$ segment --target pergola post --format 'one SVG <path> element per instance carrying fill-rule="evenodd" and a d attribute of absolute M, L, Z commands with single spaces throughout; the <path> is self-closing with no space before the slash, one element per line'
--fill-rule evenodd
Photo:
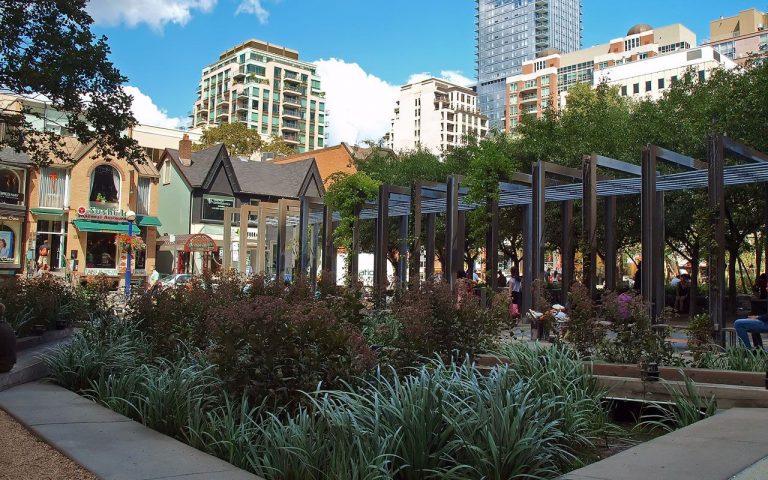
<path fill-rule="evenodd" d="M 323 258 L 322 263 L 323 277 L 323 281 L 335 285 L 335 276 L 334 263 L 335 251 L 333 239 L 333 212 L 327 205 L 324 207 L 323 230 L 323 249 L 322 254 Z"/>
<path fill-rule="evenodd" d="M 533 270 L 532 261 L 534 255 L 533 251 L 533 247 L 532 210 L 532 204 L 526 204 L 523 208 L 523 281 L 521 291 L 521 305 L 520 312 L 526 312 L 533 307 L 532 296 L 533 289 L 532 286 Z"/>
<path fill-rule="evenodd" d="M 417 182 L 412 188 L 411 197 L 411 204 L 413 219 L 413 234 L 410 251 L 409 274 L 409 284 L 411 288 L 418 288 L 420 281 L 421 250 L 422 246 L 421 240 L 422 220 L 421 208 L 422 204 L 421 196 L 422 192 L 421 184 Z"/>
<path fill-rule="evenodd" d="M 660 318 L 665 307 L 666 296 L 665 295 L 665 216 L 664 212 L 665 208 L 664 192 L 656 192 L 654 210 L 653 253 L 653 268 L 652 272 L 653 276 L 654 307 L 654 312 L 657 318 Z"/>
<path fill-rule="evenodd" d="M 722 136 L 712 134 L 708 140 L 708 200 L 711 217 L 711 228 L 714 243 L 709 253 L 708 265 L 709 281 L 709 313 L 713 326 L 714 335 L 724 347 L 725 341 L 723 330 L 725 326 L 724 304 L 725 292 L 724 269 L 725 249 L 725 230 L 724 226 L 725 214 L 724 179 L 724 148 Z"/>
<path fill-rule="evenodd" d="M 586 258 L 583 259 L 584 265 L 584 274 L 585 284 L 592 298 L 596 294 L 597 278 L 597 197 L 596 192 L 597 172 L 596 157 L 593 155 L 583 157 L 583 175 L 582 180 L 583 214 L 583 232 L 586 244 Z"/>
<path fill-rule="evenodd" d="M 653 299 L 654 265 L 653 256 L 656 251 L 653 247 L 654 239 L 654 212 L 656 200 L 656 161 L 655 146 L 646 146 L 643 150 L 641 167 L 642 171 L 641 180 L 641 255 L 642 259 L 641 274 L 641 293 L 644 300 L 650 303 Z"/>
<path fill-rule="evenodd" d="M 376 229 L 376 251 L 374 255 L 374 291 L 377 304 L 382 305 L 384 300 L 388 284 L 387 273 L 387 255 L 389 235 L 389 197 L 390 191 L 388 185 L 380 185 L 379 190 Z"/>
<path fill-rule="evenodd" d="M 402 289 L 406 287 L 408 268 L 408 229 L 409 219 L 408 215 L 402 215 L 399 219 L 399 238 L 398 261 L 398 270 L 399 278 L 398 276 L 399 283 L 398 288 Z"/>
<path fill-rule="evenodd" d="M 564 306 L 568 304 L 568 295 L 573 279 L 572 229 L 573 213 L 573 200 L 567 200 L 560 203 L 561 209 L 561 261 L 562 265 L 561 272 L 561 302 Z"/>
<path fill-rule="evenodd" d="M 231 269 L 232 259 L 232 216 L 239 213 L 239 208 L 225 207 L 224 210 L 224 220 L 223 243 L 223 253 L 222 266 L 225 271 Z"/>
<path fill-rule="evenodd" d="M 486 257 L 486 283 L 492 287 L 495 292 L 497 290 L 496 283 L 496 278 L 498 274 L 498 227 L 499 213 L 498 200 L 494 198 L 490 198 L 486 206 L 487 213 L 490 218 L 486 235 L 485 253 Z"/>
<path fill-rule="evenodd" d="M 307 197 L 301 197 L 300 202 L 299 229 L 299 249 L 300 271 L 299 278 L 302 280 L 307 280 L 307 273 L 309 268 L 310 256 L 309 220 L 310 210 L 309 202 Z"/>
<path fill-rule="evenodd" d="M 532 273 L 531 277 L 532 282 L 531 285 L 534 289 L 534 308 L 543 310 L 544 306 L 535 304 L 542 295 L 540 289 L 544 287 L 539 284 L 543 277 L 545 262 L 545 255 L 544 248 L 545 244 L 544 231 L 546 180 L 546 170 L 541 161 L 538 161 L 533 168 L 532 177 L 532 218 L 531 223 L 532 231 L 531 235 L 532 243 L 532 254 L 531 261 Z"/>
<path fill-rule="evenodd" d="M 434 280 L 435 268 L 435 235 L 436 213 L 431 213 L 427 215 L 426 229 L 425 268 L 425 280 L 430 281 Z"/>
<path fill-rule="evenodd" d="M 605 289 L 612 291 L 616 291 L 617 283 L 617 256 L 616 233 L 617 221 L 616 217 L 617 201 L 615 196 L 605 197 L 604 228 L 605 226 Z"/>
<path fill-rule="evenodd" d="M 466 272 L 464 264 L 464 255 L 466 240 L 466 212 L 459 210 L 457 213 L 457 218 L 456 229 L 454 233 L 456 237 L 456 245 L 453 262 L 456 273 L 460 270 Z"/>
<path fill-rule="evenodd" d="M 285 279 L 286 267 L 286 259 L 285 252 L 287 229 L 287 216 L 288 204 L 285 199 L 280 199 L 278 202 L 278 229 L 277 244 L 278 250 L 276 270 L 276 282 L 281 282 Z"/>
<path fill-rule="evenodd" d="M 350 285 L 354 287 L 357 285 L 359 277 L 359 264 L 360 242 L 360 221 L 361 205 L 356 205 L 353 211 L 352 240 L 351 251 L 349 252 L 348 273 L 350 280 Z"/>
<path fill-rule="evenodd" d="M 447 180 L 446 199 L 446 221 L 445 252 L 443 258 L 444 262 L 443 267 L 443 273 L 446 281 L 452 289 L 455 283 L 457 266 L 455 260 L 455 254 L 458 242 L 457 236 L 458 212 L 458 182 L 456 176 L 449 176 Z"/>

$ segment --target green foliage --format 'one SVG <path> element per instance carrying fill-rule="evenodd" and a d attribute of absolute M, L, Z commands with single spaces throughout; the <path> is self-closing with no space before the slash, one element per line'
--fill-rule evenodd
<path fill-rule="evenodd" d="M 121 88 L 126 80 L 109 60 L 110 51 L 106 37 L 97 38 L 91 31 L 93 20 L 86 10 L 86 0 L 43 0 L 32 2 L 21 0 L 5 0 L 0 9 L 0 23 L 4 27 L 0 33 L 0 81 L 5 91 L 31 101 L 48 101 L 48 108 L 62 113 L 61 124 L 84 145 L 94 141 L 101 156 L 114 156 L 144 162 L 144 153 L 136 141 L 123 134 L 137 123 L 131 110 L 132 97 Z M 64 161 L 72 161 L 75 152 L 66 144 L 62 136 L 51 128 L 43 132 L 35 131 L 27 117 L 43 119 L 45 112 L 41 109 L 28 108 L 21 110 L 12 106 L 4 106 L 0 115 L 9 132 L 0 139 L 0 146 L 9 146 L 18 151 L 27 153 L 37 165 L 47 165 L 55 158 Z"/>
<path fill-rule="evenodd" d="M 693 366 L 699 368 L 706 368 L 720 370 L 725 370 L 755 372 L 761 373 L 768 372 L 768 353 L 760 349 L 749 350 L 739 346 L 731 347 L 725 350 L 720 349 L 714 347 L 703 352 L 695 359 Z"/>
<path fill-rule="evenodd" d="M 714 346 L 712 342 L 712 324 L 711 319 L 708 314 L 699 314 L 691 317 L 689 321 L 687 336 L 688 338 L 688 347 L 693 355 L 694 362 L 698 362 L 706 352 L 711 352 Z"/>
<path fill-rule="evenodd" d="M 598 356 L 608 362 L 636 364 L 642 361 L 654 361 L 660 364 L 671 365 L 675 363 L 672 346 L 666 341 L 664 332 L 655 332 L 651 329 L 650 306 L 638 295 L 623 294 L 623 298 L 613 292 L 606 292 L 602 298 L 602 318 L 611 323 L 610 329 L 617 334 L 613 339 L 605 338 L 598 348 Z"/>
<path fill-rule="evenodd" d="M 706 398 L 701 396 L 697 384 L 690 378 L 680 372 L 684 380 L 683 388 L 676 388 L 666 384 L 667 390 L 672 398 L 672 404 L 660 403 L 652 404 L 660 412 L 648 416 L 639 426 L 644 427 L 649 427 L 669 432 L 689 426 L 716 413 L 717 405 L 715 397 Z"/>
<path fill-rule="evenodd" d="M 264 143 L 261 147 L 261 152 L 269 152 L 274 153 L 278 155 L 291 155 L 296 153 L 296 151 L 292 146 L 287 143 L 283 137 L 276 135 L 272 135 L 268 142 Z"/>
<path fill-rule="evenodd" d="M 341 220 L 334 232 L 334 239 L 335 245 L 351 250 L 352 244 L 352 231 L 355 209 L 361 207 L 367 200 L 376 200 L 380 183 L 361 171 L 350 175 L 340 172 L 330 175 L 331 184 L 324 198 L 326 204 L 341 215 Z"/>
<path fill-rule="evenodd" d="M 595 352 L 598 346 L 604 341 L 605 333 L 605 329 L 600 323 L 589 291 L 587 287 L 580 283 L 574 283 L 571 289 L 571 293 L 569 317 L 565 336 L 565 340 L 572 344 L 578 353 L 583 356 L 588 356 Z"/>
<path fill-rule="evenodd" d="M 57 328 L 57 323 L 62 322 L 68 326 L 75 325 L 88 320 L 90 316 L 103 315 L 108 309 L 106 298 L 107 293 L 98 286 L 71 287 L 53 275 L 45 275 L 31 279 L 19 278 L 10 278 L 0 283 L 0 302 L 6 306 L 6 316 L 18 336 L 27 336 L 35 325 L 41 325 L 50 330 Z"/>
<path fill-rule="evenodd" d="M 248 128 L 247 124 L 239 122 L 234 123 L 223 123 L 213 127 L 209 127 L 204 130 L 199 142 L 193 145 L 193 149 L 199 150 L 211 147 L 223 143 L 230 155 L 236 155 L 249 156 L 255 152 L 261 150 L 263 146 L 262 140 L 257 130 Z"/>

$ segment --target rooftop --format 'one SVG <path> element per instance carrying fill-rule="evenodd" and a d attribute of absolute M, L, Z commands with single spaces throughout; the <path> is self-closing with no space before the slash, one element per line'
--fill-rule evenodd
<path fill-rule="evenodd" d="M 295 50 L 278 45 L 254 39 L 250 39 L 222 53 L 219 59 L 222 60 L 239 52 L 246 49 L 253 49 L 269 53 L 278 55 L 295 60 L 299 60 L 299 52 Z"/>

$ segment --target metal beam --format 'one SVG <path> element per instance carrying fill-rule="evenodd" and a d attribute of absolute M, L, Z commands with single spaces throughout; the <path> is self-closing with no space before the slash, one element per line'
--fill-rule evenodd
<path fill-rule="evenodd" d="M 660 318 L 665 307 L 665 287 L 666 283 L 665 274 L 665 209 L 664 192 L 657 191 L 655 200 L 654 211 L 654 215 L 653 248 L 654 252 L 653 259 L 653 268 L 652 272 L 653 276 L 654 306 L 654 312 L 657 319 Z"/>
<path fill-rule="evenodd" d="M 617 220 L 616 216 L 617 210 L 617 198 L 612 196 L 605 199 L 604 227 L 605 229 L 605 289 L 612 291 L 616 291 L 617 281 L 617 253 L 616 236 Z"/>
<path fill-rule="evenodd" d="M 420 283 L 421 246 L 422 220 L 421 208 L 422 204 L 422 182 L 416 182 L 413 187 L 411 196 L 412 200 L 413 230 L 413 234 L 410 251 L 410 258 L 409 283 L 412 288 L 416 288 Z"/>
<path fill-rule="evenodd" d="M 644 300 L 650 304 L 653 300 L 653 288 L 654 276 L 653 267 L 654 263 L 653 258 L 655 251 L 653 247 L 654 239 L 654 212 L 656 197 L 656 158 L 654 146 L 650 145 L 644 148 L 642 154 L 641 224 L 641 254 L 642 258 L 641 271 L 641 293 Z"/>
<path fill-rule="evenodd" d="M 768 155 L 745 145 L 739 143 L 727 137 L 721 137 L 724 151 L 728 152 L 745 160 L 757 163 L 763 163 L 768 162 Z"/>
<path fill-rule="evenodd" d="M 567 305 L 568 301 L 568 293 L 570 290 L 573 279 L 574 268 L 573 261 L 572 225 L 573 219 L 573 200 L 567 200 L 560 203 L 561 207 L 561 255 L 562 259 L 561 278 L 561 304 Z"/>
<path fill-rule="evenodd" d="M 660 147 L 654 145 L 653 147 L 655 150 L 657 159 L 685 167 L 692 170 L 707 170 L 707 163 L 701 161 L 691 157 Z"/>
<path fill-rule="evenodd" d="M 640 166 L 600 155 L 594 155 L 594 158 L 596 158 L 597 166 L 608 169 L 632 175 L 640 177 L 642 174 L 642 170 Z"/>
<path fill-rule="evenodd" d="M 454 257 L 458 242 L 458 231 L 457 227 L 458 221 L 458 179 L 454 176 L 449 176 L 447 180 L 446 205 L 446 221 L 445 252 L 443 258 L 443 272 L 446 282 L 453 288 L 456 277 L 457 267 Z"/>
<path fill-rule="evenodd" d="M 378 214 L 376 222 L 376 251 L 374 257 L 374 289 L 376 302 L 378 306 L 383 306 L 385 302 L 385 297 L 388 284 L 387 273 L 387 257 L 389 234 L 389 203 L 390 191 L 388 185 L 380 185 L 378 199 Z"/>
<path fill-rule="evenodd" d="M 399 221 L 399 237 L 398 260 L 398 267 L 399 281 L 398 288 L 403 289 L 406 287 L 408 268 L 408 232 L 409 216 L 400 216 Z"/>
<path fill-rule="evenodd" d="M 719 135 L 711 135 L 708 141 L 708 199 L 711 216 L 711 228 L 714 244 L 710 250 L 708 265 L 709 289 L 709 312 L 715 334 L 723 347 L 725 343 L 724 331 L 725 325 L 724 305 L 725 285 L 725 199 L 723 177 L 725 151 L 723 137 Z"/>
<path fill-rule="evenodd" d="M 435 268 L 435 233 L 436 213 L 431 213 L 427 215 L 426 229 L 425 268 L 425 280 L 428 282 L 434 280 Z"/>
<path fill-rule="evenodd" d="M 278 251 L 276 269 L 276 281 L 279 283 L 285 279 L 286 268 L 286 257 L 285 253 L 287 230 L 287 218 L 288 202 L 284 199 L 279 199 L 278 204 L 278 230 L 277 243 Z"/>
<path fill-rule="evenodd" d="M 543 162 L 539 161 L 533 166 L 532 209 L 532 250 L 533 256 L 531 260 L 532 273 L 531 280 L 531 285 L 534 289 L 533 296 L 534 308 L 543 310 L 544 306 L 535 304 L 541 296 L 536 287 L 543 278 L 545 259 L 544 244 L 545 240 L 544 235 L 545 201 L 546 185 L 546 170 Z"/>
<path fill-rule="evenodd" d="M 521 313 L 526 312 L 533 307 L 532 302 L 532 285 L 533 271 L 532 264 L 534 255 L 533 250 L 532 206 L 529 203 L 523 206 L 523 264 L 523 280 L 521 288 Z"/>
<path fill-rule="evenodd" d="M 356 286 L 359 280 L 359 265 L 360 243 L 360 233 L 361 221 L 360 217 L 361 209 L 361 205 L 356 205 L 353 210 L 352 241 L 349 263 L 348 261 L 349 269 L 348 273 L 350 280 L 350 285 L 356 288 Z"/>
<path fill-rule="evenodd" d="M 310 245 L 309 219 L 310 213 L 310 204 L 307 197 L 303 197 L 300 200 L 299 239 L 300 274 L 299 277 L 302 280 L 307 280 L 307 275 L 309 268 L 311 246 Z"/>
<path fill-rule="evenodd" d="M 496 280 L 498 273 L 498 231 L 499 215 L 498 200 L 491 198 L 486 205 L 486 211 L 489 217 L 488 228 L 486 234 L 485 251 L 486 249 L 486 283 L 496 292 Z"/>

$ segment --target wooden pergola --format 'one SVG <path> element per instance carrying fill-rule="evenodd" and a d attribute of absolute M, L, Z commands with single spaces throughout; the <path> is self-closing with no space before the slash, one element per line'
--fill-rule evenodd
<path fill-rule="evenodd" d="M 363 205 L 355 211 L 352 248 L 349 265 L 351 279 L 357 280 L 361 220 L 375 220 L 374 293 L 380 299 L 387 290 L 387 248 L 389 244 L 390 222 L 395 218 L 399 227 L 400 285 L 418 286 L 422 252 L 425 256 L 425 279 L 434 276 L 436 215 L 445 215 L 445 248 L 442 271 L 446 281 L 453 286 L 458 270 L 463 267 L 465 213 L 473 209 L 486 208 L 491 220 L 486 235 L 486 252 L 489 278 L 495 278 L 498 266 L 498 219 L 500 209 L 522 206 L 524 250 L 524 283 L 521 311 L 533 307 L 532 284 L 544 276 L 544 216 L 546 203 L 558 203 L 561 210 L 562 231 L 559 245 L 563 259 L 562 272 L 563 300 L 574 277 L 573 254 L 574 243 L 570 235 L 574 201 L 582 200 L 582 227 L 587 246 L 583 274 L 585 283 L 593 293 L 596 289 L 598 197 L 604 198 L 606 289 L 615 289 L 617 282 L 616 201 L 619 196 L 640 195 L 641 201 L 642 297 L 653 306 L 653 313 L 660 314 L 664 306 L 664 194 L 669 191 L 708 188 L 715 248 L 709 254 L 709 310 L 716 333 L 724 329 L 725 263 L 725 186 L 768 182 L 768 155 L 736 142 L 722 135 L 712 135 L 708 140 L 708 154 L 705 162 L 653 145 L 644 147 L 640 166 L 595 154 L 584 156 L 580 170 L 540 161 L 533 165 L 531 174 L 514 173 L 508 182 L 499 182 L 499 198 L 480 206 L 467 200 L 468 189 L 461 186 L 461 177 L 452 174 L 445 183 L 417 182 L 409 187 L 381 185 L 377 200 Z M 319 237 L 322 233 L 322 273 L 335 279 L 336 257 L 332 237 L 334 225 L 341 217 L 327 208 L 320 199 L 306 197 L 301 200 L 301 274 L 316 282 Z M 660 162 L 671 165 L 682 171 L 665 174 L 656 171 Z M 725 166 L 726 156 L 741 162 Z M 691 302 L 696 302 L 692 291 Z"/>

